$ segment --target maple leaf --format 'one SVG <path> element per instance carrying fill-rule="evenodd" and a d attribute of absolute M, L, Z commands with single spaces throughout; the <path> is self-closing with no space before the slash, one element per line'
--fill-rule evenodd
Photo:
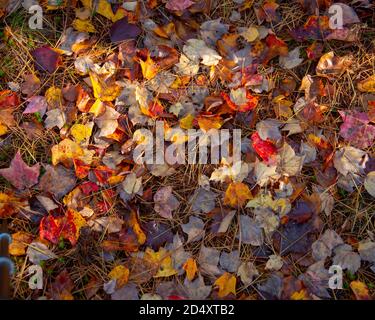
<path fill-rule="evenodd" d="M 11 163 L 9 168 L 0 169 L 0 175 L 1 175 L 10 182 L 12 183 L 12 185 L 18 189 L 22 189 L 29 188 L 38 183 L 38 179 L 40 172 L 40 166 L 38 163 L 31 167 L 28 167 L 26 163 L 23 160 L 19 151 L 17 152 Z"/>
<path fill-rule="evenodd" d="M 225 193 L 224 202 L 225 205 L 228 205 L 232 207 L 240 207 L 244 205 L 246 201 L 252 198 L 252 195 L 250 190 L 248 186 L 245 184 L 241 182 L 232 182 L 228 187 Z"/>
<path fill-rule="evenodd" d="M 233 275 L 227 272 L 224 273 L 224 274 L 217 279 L 214 283 L 219 289 L 218 293 L 218 297 L 221 298 L 226 296 L 232 293 L 232 294 L 236 295 L 236 277 Z"/>

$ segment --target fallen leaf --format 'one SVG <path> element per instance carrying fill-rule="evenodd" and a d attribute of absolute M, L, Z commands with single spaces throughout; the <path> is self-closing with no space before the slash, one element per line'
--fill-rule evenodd
<path fill-rule="evenodd" d="M 222 272 L 218 269 L 218 265 L 220 257 L 220 250 L 219 252 L 216 248 L 206 247 L 203 245 L 200 250 L 198 259 L 198 263 L 200 267 L 200 273 L 208 275 L 212 277 L 212 276 L 216 276 Z"/>
<path fill-rule="evenodd" d="M 198 270 L 196 262 L 193 258 L 189 258 L 185 263 L 183 266 L 183 268 L 186 272 L 186 276 L 189 281 L 191 281 L 194 279 L 195 275 L 196 274 Z"/>
<path fill-rule="evenodd" d="M 27 100 L 28 102 L 27 108 L 25 109 L 23 113 L 26 114 L 32 113 L 39 112 L 42 118 L 46 111 L 48 106 L 46 101 L 45 97 L 41 96 L 34 96 L 32 97 L 31 97 Z"/>
<path fill-rule="evenodd" d="M 179 204 L 179 202 L 176 197 L 172 194 L 172 189 L 171 185 L 170 186 L 160 188 L 155 194 L 154 197 L 155 206 L 154 208 L 157 213 L 158 213 L 163 217 L 168 219 L 172 219 L 172 211 L 178 208 Z"/>
<path fill-rule="evenodd" d="M 65 268 L 63 271 L 59 273 L 55 279 L 55 281 L 50 285 L 50 289 L 49 292 L 53 300 L 74 300 L 74 298 L 71 292 L 74 288 L 74 284 L 67 270 Z"/>
<path fill-rule="evenodd" d="M 128 19 L 129 18 L 125 17 L 115 22 L 111 27 L 109 33 L 111 41 L 111 42 L 115 43 L 137 38 L 141 33 L 141 30 L 137 25 L 128 23 Z"/>
<path fill-rule="evenodd" d="M 39 163 L 38 163 L 31 167 L 28 167 L 26 163 L 23 160 L 19 151 L 18 150 L 11 162 L 10 168 L 0 169 L 0 175 L 12 183 L 12 185 L 18 189 L 22 189 L 29 188 L 33 186 L 38 183 L 38 179 L 40 172 L 40 167 Z"/>
<path fill-rule="evenodd" d="M 13 255 L 14 256 L 21 256 L 26 254 L 26 249 L 33 239 L 33 237 L 31 234 L 21 231 L 14 233 L 11 235 L 12 239 L 12 241 L 9 246 L 9 254 Z"/>
<path fill-rule="evenodd" d="M 145 253 L 145 260 L 154 263 L 158 265 L 158 270 L 154 278 L 163 277 L 168 277 L 176 274 L 178 272 L 173 268 L 172 261 L 170 254 L 166 249 L 162 248 L 160 248 L 158 252 L 154 252 L 151 248 L 146 248 Z"/>
<path fill-rule="evenodd" d="M 43 71 L 48 71 L 49 73 L 53 73 L 58 67 L 61 63 L 61 58 L 59 54 L 49 46 L 43 46 L 41 47 L 36 49 L 31 52 L 32 55 L 35 60 L 35 66 L 38 70 Z"/>
<path fill-rule="evenodd" d="M 128 282 L 129 276 L 129 269 L 122 265 L 117 265 L 119 266 L 114 267 L 108 275 L 110 279 L 115 280 L 116 280 L 116 287 L 117 289 L 121 288 Z"/>
<path fill-rule="evenodd" d="M 169 10 L 174 11 L 182 11 L 188 8 L 194 4 L 195 3 L 189 0 L 168 0 L 166 4 L 166 8 Z"/>
<path fill-rule="evenodd" d="M 351 114 L 340 111 L 339 112 L 344 122 L 340 128 L 340 135 L 345 139 L 351 143 L 355 147 L 362 148 L 366 148 L 373 145 L 375 141 L 375 126 L 368 123 L 371 122 L 370 121 L 366 113 L 355 112 Z"/>
<path fill-rule="evenodd" d="M 188 235 L 188 238 L 187 243 L 200 240 L 204 237 L 205 233 L 204 228 L 204 223 L 201 219 L 194 216 L 190 216 L 189 218 L 189 222 L 181 225 L 182 230 Z"/>
<path fill-rule="evenodd" d="M 193 300 L 202 300 L 207 298 L 211 292 L 212 288 L 210 285 L 206 285 L 204 282 L 203 278 L 200 274 L 194 281 L 190 281 L 186 278 L 184 282 L 184 289 L 186 290 L 187 294 L 188 297 Z"/>
<path fill-rule="evenodd" d="M 358 253 L 353 252 L 351 246 L 346 244 L 341 244 L 336 248 L 334 249 L 335 255 L 333 258 L 333 263 L 336 265 L 340 265 L 343 270 L 347 269 L 349 271 L 353 274 L 357 272 L 357 271 L 360 267 L 361 263 L 361 259 Z"/>
<path fill-rule="evenodd" d="M 283 265 L 283 261 L 281 257 L 277 255 L 270 255 L 265 267 L 266 270 L 277 271 L 281 269 Z"/>
<path fill-rule="evenodd" d="M 367 78 L 368 79 L 363 80 L 357 84 L 357 86 L 358 90 L 362 92 L 366 92 L 375 93 L 375 75 L 373 75 Z"/>
<path fill-rule="evenodd" d="M 240 265 L 240 253 L 238 250 L 234 250 L 228 253 L 224 251 L 221 252 L 220 258 L 219 262 L 222 269 L 229 272 L 236 273 Z"/>
<path fill-rule="evenodd" d="M 259 272 L 257 270 L 255 266 L 252 262 L 242 262 L 238 269 L 237 274 L 239 276 L 240 276 L 242 282 L 245 286 L 249 286 L 253 281 L 255 277 L 259 276 Z"/>
<path fill-rule="evenodd" d="M 252 195 L 250 190 L 247 185 L 241 182 L 232 182 L 228 187 L 225 193 L 224 202 L 225 205 L 228 205 L 235 208 L 238 207 L 242 207 L 245 203 L 248 200 L 252 198 Z"/>
<path fill-rule="evenodd" d="M 59 162 L 65 163 L 69 163 L 69 160 L 73 160 L 73 159 L 81 157 L 84 154 L 82 148 L 75 142 L 67 138 L 63 140 L 57 145 L 55 145 L 51 148 L 52 156 L 52 163 L 55 167 Z"/>
<path fill-rule="evenodd" d="M 236 295 L 236 277 L 233 275 L 227 272 L 224 273 L 224 274 L 217 279 L 213 284 L 219 288 L 218 295 L 218 297 L 221 298 L 226 296 L 232 293 L 232 294 Z"/>
<path fill-rule="evenodd" d="M 48 248 L 44 243 L 35 241 L 29 244 L 27 250 L 26 254 L 27 254 L 29 260 L 33 263 L 38 265 L 41 261 L 45 261 L 51 259 L 55 259 L 59 257 L 50 250 Z"/>
<path fill-rule="evenodd" d="M 239 225 L 240 227 L 238 237 L 242 243 L 247 244 L 249 244 L 253 246 L 261 246 L 263 243 L 264 239 L 261 227 L 260 226 L 255 220 L 248 216 L 244 215 L 240 215 L 239 218 Z"/>
<path fill-rule="evenodd" d="M 146 60 L 147 61 L 139 60 L 139 62 L 141 66 L 143 76 L 146 80 L 150 80 L 154 78 L 157 74 L 159 71 L 159 67 L 151 58 L 149 53 Z"/>
<path fill-rule="evenodd" d="M 258 132 L 256 132 L 252 134 L 251 138 L 253 147 L 257 154 L 266 162 L 270 162 L 274 157 L 277 153 L 277 149 L 272 141 L 268 139 L 266 140 L 261 139 L 261 138 Z"/>
<path fill-rule="evenodd" d="M 97 31 L 93 24 L 88 20 L 75 19 L 72 24 L 75 30 L 82 32 L 96 33 Z"/>

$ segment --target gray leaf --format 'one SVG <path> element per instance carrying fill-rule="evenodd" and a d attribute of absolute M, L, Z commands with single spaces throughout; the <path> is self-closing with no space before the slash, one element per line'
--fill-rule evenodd
<path fill-rule="evenodd" d="M 236 273 L 240 264 L 240 252 L 237 250 L 228 253 L 224 251 L 221 253 L 220 260 L 220 266 L 225 270 L 232 273 Z"/>
<path fill-rule="evenodd" d="M 249 244 L 255 246 L 261 246 L 264 240 L 262 230 L 258 222 L 248 216 L 244 215 L 240 215 L 239 224 L 240 222 L 240 232 L 238 236 L 241 242 L 245 244 Z"/>

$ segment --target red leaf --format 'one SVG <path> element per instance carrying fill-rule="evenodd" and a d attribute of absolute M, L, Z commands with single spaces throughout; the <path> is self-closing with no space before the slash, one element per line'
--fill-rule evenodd
<path fill-rule="evenodd" d="M 85 195 L 88 195 L 99 190 L 99 186 L 95 183 L 90 181 L 88 181 L 81 184 L 80 187 L 82 191 Z"/>
<path fill-rule="evenodd" d="M 247 103 L 243 105 L 237 105 L 231 100 L 229 95 L 227 93 L 223 92 L 222 91 L 221 95 L 230 108 L 235 111 L 241 112 L 245 112 L 249 111 L 253 109 L 257 106 L 258 102 L 258 98 L 254 96 L 253 96 L 248 92 L 246 93 Z"/>
<path fill-rule="evenodd" d="M 28 167 L 26 163 L 23 160 L 18 150 L 17 152 L 13 160 L 12 160 L 9 168 L 0 169 L 0 175 L 1 175 L 10 182 L 12 183 L 12 185 L 18 189 L 23 189 L 28 188 L 36 184 L 38 181 L 40 165 L 36 163 L 33 167 Z"/>
<path fill-rule="evenodd" d="M 40 223 L 40 238 L 42 239 L 46 239 L 55 244 L 57 244 L 59 240 L 60 234 L 60 229 L 58 223 L 58 219 L 56 219 L 52 216 L 46 216 L 45 218 L 44 216 Z"/>
<path fill-rule="evenodd" d="M 85 178 L 88 174 L 90 170 L 91 169 L 89 165 L 85 164 L 82 160 L 77 159 L 73 159 L 73 162 L 75 170 L 76 176 L 80 179 L 81 179 Z"/>
<path fill-rule="evenodd" d="M 9 90 L 5 90 L 0 92 L 0 108 L 5 108 L 18 106 L 20 102 L 18 95 L 14 92 Z"/>
<path fill-rule="evenodd" d="M 277 149 L 275 145 L 268 139 L 266 141 L 261 139 L 258 133 L 256 132 L 252 134 L 251 139 L 253 143 L 253 147 L 256 152 L 263 160 L 267 162 L 277 153 Z"/>

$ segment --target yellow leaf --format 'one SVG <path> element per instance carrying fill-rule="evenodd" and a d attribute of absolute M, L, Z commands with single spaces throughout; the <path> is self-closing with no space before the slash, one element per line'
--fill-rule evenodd
<path fill-rule="evenodd" d="M 84 7 L 88 8 L 93 11 L 94 11 L 110 20 L 114 22 L 115 15 L 113 13 L 111 5 L 107 0 L 99 0 L 96 7 L 93 7 L 93 1 L 91 0 L 81 0 L 82 3 Z"/>
<path fill-rule="evenodd" d="M 52 155 L 52 163 L 54 166 L 61 162 L 64 162 L 71 159 L 78 158 L 84 154 L 83 150 L 81 148 L 77 143 L 72 141 L 72 140 L 66 138 L 66 139 L 62 140 L 58 145 L 54 145 L 51 149 Z"/>
<path fill-rule="evenodd" d="M 259 36 L 259 32 L 258 32 L 257 28 L 253 27 L 250 27 L 245 31 L 240 34 L 249 42 L 252 42 L 256 40 Z"/>
<path fill-rule="evenodd" d="M 150 248 L 146 248 L 144 256 L 144 259 L 149 262 L 159 265 L 159 268 L 154 278 L 161 277 L 168 277 L 177 274 L 177 272 L 173 267 L 171 256 L 169 252 L 165 249 L 164 248 L 160 248 L 158 252 L 156 252 Z"/>
<path fill-rule="evenodd" d="M 357 300 L 370 300 L 370 298 L 368 288 L 365 283 L 364 283 L 360 281 L 353 281 L 350 283 L 350 287 L 354 293 Z"/>
<path fill-rule="evenodd" d="M 87 140 L 91 137 L 92 131 L 92 126 L 88 125 L 79 124 L 75 124 L 71 127 L 70 132 L 72 136 L 73 136 L 76 141 L 76 142 L 80 143 L 85 140 Z"/>
<path fill-rule="evenodd" d="M 106 108 L 106 103 L 103 102 L 99 99 L 97 99 L 90 108 L 89 111 L 89 112 L 94 114 L 95 117 L 97 117 L 105 112 Z"/>
<path fill-rule="evenodd" d="M 290 118 L 293 114 L 291 107 L 293 104 L 293 102 L 286 99 L 287 98 L 283 95 L 280 95 L 276 97 L 272 100 L 273 107 L 274 105 L 275 112 L 278 117 Z"/>
<path fill-rule="evenodd" d="M 250 199 L 252 199 L 252 195 L 250 190 L 249 190 L 248 186 L 243 183 L 239 182 L 232 182 L 228 187 L 225 194 L 224 200 L 224 204 L 233 207 L 239 207 L 243 206 L 246 201 Z"/>
<path fill-rule="evenodd" d="M 366 92 L 375 93 L 375 75 L 373 75 L 358 83 L 357 88 L 362 92 Z"/>
<path fill-rule="evenodd" d="M 33 237 L 32 235 L 22 231 L 19 231 L 19 232 L 12 234 L 12 241 L 9 246 L 9 253 L 14 256 L 21 256 L 26 254 L 26 249 L 28 245 L 32 241 Z"/>
<path fill-rule="evenodd" d="M 93 33 L 97 32 L 95 28 L 92 23 L 88 20 L 75 19 L 72 24 L 74 29 L 81 32 L 89 32 Z"/>
<path fill-rule="evenodd" d="M 121 7 L 119 7 L 116 12 L 116 13 L 113 18 L 112 21 L 115 22 L 125 17 L 126 15 L 126 10 Z"/>
<path fill-rule="evenodd" d="M 106 83 L 106 82 L 100 79 L 98 75 L 92 72 L 90 72 L 90 79 L 92 84 L 93 90 L 94 95 L 96 99 L 100 99 L 101 101 L 105 101 L 109 102 L 115 100 L 118 95 L 120 94 L 121 88 L 113 81 L 109 82 L 111 83 Z"/>
<path fill-rule="evenodd" d="M 123 287 L 128 281 L 129 277 L 129 269 L 124 266 L 120 265 L 119 265 L 114 268 L 111 271 L 108 276 L 109 276 L 110 279 L 115 280 L 116 280 L 116 287 L 119 288 Z"/>
<path fill-rule="evenodd" d="M 309 300 L 309 297 L 306 289 L 302 289 L 299 291 L 293 292 L 293 294 L 291 296 L 291 300 Z"/>
<path fill-rule="evenodd" d="M 222 118 L 218 115 L 210 116 L 202 116 L 200 115 L 196 117 L 200 129 L 201 129 L 207 132 L 208 131 L 211 129 L 219 129 L 223 124 L 224 123 Z"/>
<path fill-rule="evenodd" d="M 107 183 L 110 185 L 116 185 L 123 181 L 125 178 L 124 176 L 116 175 L 114 176 L 112 176 L 107 179 Z"/>
<path fill-rule="evenodd" d="M 236 296 L 236 277 L 233 275 L 227 272 L 226 272 L 216 280 L 214 284 L 216 286 L 219 288 L 218 295 L 221 298 L 226 296 L 232 293 Z"/>
<path fill-rule="evenodd" d="M 63 97 L 61 89 L 56 87 L 50 87 L 45 93 L 45 97 L 48 104 L 51 108 L 51 109 L 58 108 L 61 106 L 63 99 Z"/>
<path fill-rule="evenodd" d="M 181 119 L 179 123 L 180 123 L 180 127 L 183 129 L 189 129 L 193 128 L 193 124 L 194 116 L 190 114 L 188 114 L 188 115 Z"/>
<path fill-rule="evenodd" d="M 146 61 L 139 60 L 139 62 L 141 66 L 143 77 L 148 80 L 150 80 L 155 77 L 158 72 L 160 68 L 159 67 L 151 58 L 149 54 L 148 55 Z"/>
<path fill-rule="evenodd" d="M 266 194 L 258 194 L 255 198 L 251 200 L 247 203 L 246 207 L 255 208 L 264 207 L 268 207 L 274 211 L 279 213 L 283 215 L 287 214 L 290 210 L 291 209 L 291 205 L 289 199 L 282 198 L 274 200 L 273 200 L 271 195 L 270 194 L 264 195 Z"/>
<path fill-rule="evenodd" d="M 186 272 L 186 273 L 188 280 L 192 281 L 194 279 L 195 275 L 198 270 L 196 262 L 193 258 L 190 258 L 184 263 L 183 268 Z"/>

